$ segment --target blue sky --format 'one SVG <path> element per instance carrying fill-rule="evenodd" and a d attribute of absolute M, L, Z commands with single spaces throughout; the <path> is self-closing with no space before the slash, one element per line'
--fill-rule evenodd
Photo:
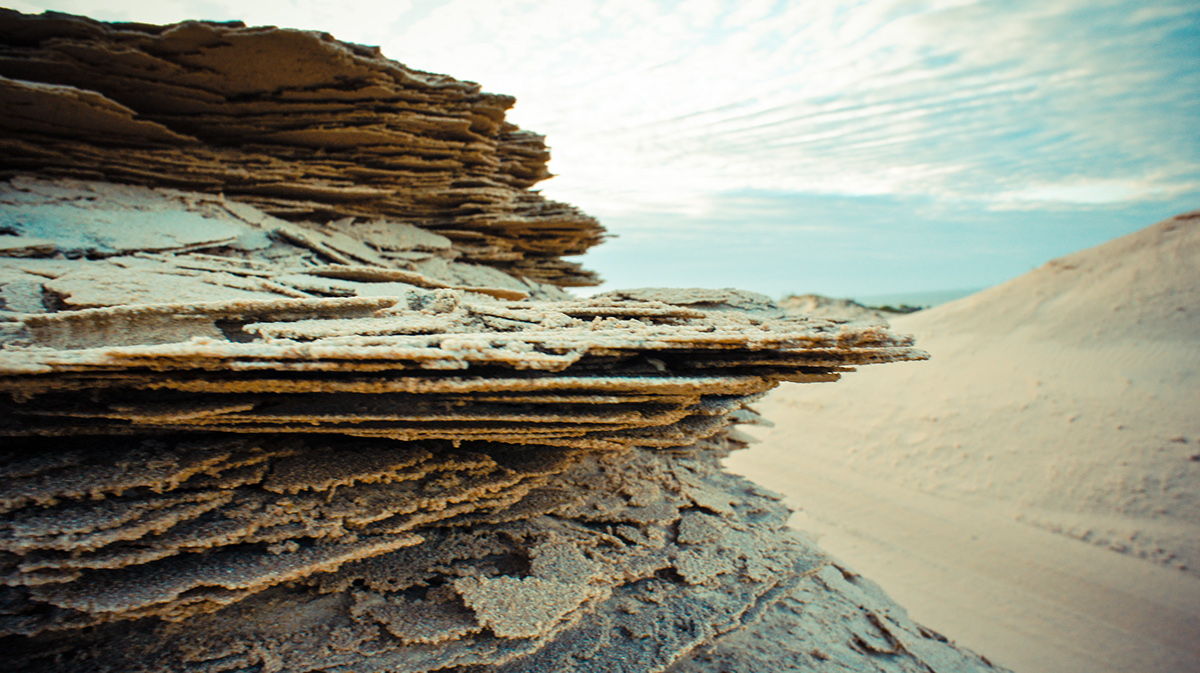
<path fill-rule="evenodd" d="M 381 45 L 386 55 L 414 67 L 480 82 L 485 89 L 519 97 L 510 119 L 549 138 L 556 177 L 541 186 L 546 194 L 597 215 L 617 237 L 580 259 L 619 287 L 652 285 L 742 287 L 777 296 L 812 291 L 841 296 L 982 287 L 1019 275 L 1053 257 L 1088 247 L 1200 205 L 1200 7 L 1194 0 L 1039 0 L 479 0 L 358 2 L 350 12 L 342 1 L 264 0 L 253 3 L 201 0 L 139 2 L 66 0 L 48 3 L 9 2 L 9 6 L 27 12 L 55 9 L 104 19 L 161 22 L 200 18 L 325 30 L 344 40 Z"/>

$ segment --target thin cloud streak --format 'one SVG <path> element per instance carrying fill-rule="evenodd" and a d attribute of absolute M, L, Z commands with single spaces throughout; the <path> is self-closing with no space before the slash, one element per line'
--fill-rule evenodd
<path fill-rule="evenodd" d="M 102 3 L 97 0 L 61 0 L 44 6 L 106 19 L 160 22 L 200 18 L 323 29 L 344 40 L 381 45 L 385 54 L 410 66 L 481 82 L 485 89 L 518 96 L 513 121 L 549 137 L 556 177 L 542 186 L 548 196 L 582 206 L 623 237 L 583 260 L 622 284 L 642 284 L 644 262 L 618 263 L 635 240 L 647 256 L 692 250 L 693 262 L 674 266 L 677 277 L 739 285 L 737 273 L 702 256 L 705 246 L 732 249 L 742 243 L 713 239 L 715 228 L 753 219 L 755 240 L 825 246 L 880 260 L 920 241 L 922 260 L 956 260 L 941 268 L 943 287 L 984 284 L 982 268 L 999 281 L 1049 257 L 1123 233 L 1118 222 L 1134 228 L 1200 202 L 1200 9 L 1193 0 L 1036 0 L 705 0 L 374 0 L 357 3 L 351 12 L 331 0 L 271 0 L 250 4 L 213 0 Z M 854 267 L 858 282 L 936 290 L 936 278 L 893 266 L 878 274 L 867 264 Z M 781 265 L 796 288 L 815 287 L 813 275 Z M 20 0 L 14 8 L 35 12 L 44 5 Z M 987 265 L 973 258 L 994 245 Z"/>
<path fill-rule="evenodd" d="M 994 3 L 969 0 L 858 0 L 793 2 L 598 0 L 547 3 L 528 0 L 368 2 L 347 13 L 337 2 L 269 0 L 246 7 L 222 0 L 110 4 L 64 0 L 56 8 L 123 19 L 164 21 L 193 16 L 319 27 L 347 40 L 381 42 L 387 55 L 412 65 L 481 81 L 487 89 L 518 95 L 514 120 L 549 136 L 556 153 L 551 169 L 564 176 L 546 185 L 546 192 L 603 213 L 627 211 L 629 203 L 688 211 L 695 199 L 719 190 L 766 189 L 814 193 L 934 195 L 987 202 L 1009 202 L 1022 185 L 1080 180 L 1159 181 L 1150 188 L 1127 191 L 1131 200 L 1178 192 L 1200 175 L 1200 148 L 1189 130 L 1200 123 L 1193 86 L 1200 83 L 1200 66 L 1162 58 L 1200 30 L 1200 12 L 1187 0 L 1166 1 L 1151 9 L 1131 1 L 1076 0 Z"/>
<path fill-rule="evenodd" d="M 1051 63 L 1025 63 L 996 48 L 983 63 L 964 49 L 955 55 L 933 54 L 925 59 L 945 63 L 917 73 L 903 69 L 880 72 L 868 86 L 848 76 L 830 76 L 844 83 L 833 104 L 819 97 L 805 97 L 799 87 L 777 89 L 732 109 L 727 105 L 653 123 L 603 128 L 606 141 L 637 148 L 631 152 L 659 170 L 694 174 L 698 185 L 724 184 L 729 188 L 766 187 L 822 192 L 850 182 L 874 184 L 879 174 L 899 175 L 916 166 L 962 163 L 964 157 L 975 158 L 974 180 L 950 180 L 961 171 L 913 171 L 909 180 L 857 191 L 956 194 L 962 197 L 988 198 L 997 183 L 1066 177 L 1073 170 L 1084 174 L 1108 171 L 1100 177 L 1127 178 L 1138 159 L 1175 164 L 1183 174 L 1196 171 L 1195 151 L 1158 137 L 1156 119 L 1170 119 L 1181 101 L 1151 91 L 1145 96 L 1128 96 L 1140 80 L 1161 85 L 1169 70 L 1149 78 L 1142 62 L 1117 70 L 1095 60 L 1061 57 L 1072 67 L 1056 71 Z M 1129 161 L 1061 167 L 1061 158 L 1046 149 L 1083 154 L 1131 155 Z M 714 163 L 724 166 L 716 175 L 702 175 L 695 169 Z M 594 131 L 578 138 L 582 147 L 600 133 Z M 900 41 L 897 48 L 925 43 L 923 39 Z M 668 105 L 646 104 L 645 109 L 671 111 Z M 787 181 L 764 181 L 763 175 L 787 176 Z M 1045 147 L 1045 137 L 1058 138 L 1056 147 Z M 1177 96 L 1188 95 L 1177 87 L 1167 87 Z M 1013 40 L 1021 50 L 1029 39 Z M 831 174 L 855 179 L 828 180 Z M 1122 81 L 1103 85 L 1107 76 Z M 1105 77 L 1088 75 L 1103 70 Z"/>

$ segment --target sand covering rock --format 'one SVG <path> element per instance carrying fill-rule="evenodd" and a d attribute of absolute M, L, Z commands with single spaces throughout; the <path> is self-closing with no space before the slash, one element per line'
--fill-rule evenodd
<path fill-rule="evenodd" d="M 764 297 L 738 291 L 648 289 L 574 300 L 555 286 L 587 278 L 556 258 L 599 240 L 594 220 L 522 190 L 545 173 L 542 141 L 502 122 L 508 98 L 479 93 L 477 86 L 410 70 L 367 49 L 314 33 L 202 23 L 160 27 L 5 12 L 0 23 L 0 72 L 15 79 L 0 89 L 5 137 L 11 180 L 0 188 L 0 325 L 0 639 L 4 671 L 663 671 L 672 668 L 786 670 L 799 658 L 816 667 L 893 670 L 987 670 L 990 665 L 910 623 L 883 594 L 838 569 L 815 547 L 790 533 L 779 497 L 720 470 L 719 459 L 747 442 L 731 425 L 759 420 L 747 405 L 781 381 L 831 381 L 858 365 L 924 358 L 911 341 L 880 326 L 786 315 Z M 791 655 L 769 663 L 738 643 L 737 634 Z"/>

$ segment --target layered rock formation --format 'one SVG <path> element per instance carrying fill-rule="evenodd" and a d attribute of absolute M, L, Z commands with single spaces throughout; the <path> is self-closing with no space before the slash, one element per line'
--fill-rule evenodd
<path fill-rule="evenodd" d="M 401 220 L 450 239 L 464 261 L 498 266 L 525 277 L 565 286 L 596 284 L 594 275 L 559 257 L 580 253 L 601 240 L 603 230 L 595 220 L 572 207 L 547 200 L 527 188 L 549 176 L 544 139 L 503 120 L 514 98 L 481 92 L 477 84 L 417 71 L 382 57 L 378 49 L 343 43 L 324 33 L 196 22 L 165 26 L 102 23 L 49 13 L 35 18 L 0 9 L 0 87 L 5 101 L 0 126 L 4 177 L 30 172 L 217 193 L 289 220 L 324 221 L 384 217 Z"/>
<path fill-rule="evenodd" d="M 600 240 L 596 221 L 527 189 L 546 174 L 542 140 L 503 121 L 510 100 L 448 78 L 412 71 L 372 51 L 318 34 L 229 24 L 113 25 L 60 15 L 0 15 L 0 98 L 6 182 L 0 191 L 0 617 L 1 669 L 29 671 L 604 671 L 841 669 L 982 670 L 991 666 L 908 621 L 880 592 L 786 529 L 787 511 L 774 495 L 720 469 L 719 458 L 747 443 L 731 426 L 759 420 L 747 405 L 781 381 L 831 381 L 858 365 L 925 357 L 910 341 L 879 326 L 786 315 L 763 297 L 737 291 L 637 290 L 575 300 L 557 287 L 591 281 L 588 273 L 559 259 Z"/>

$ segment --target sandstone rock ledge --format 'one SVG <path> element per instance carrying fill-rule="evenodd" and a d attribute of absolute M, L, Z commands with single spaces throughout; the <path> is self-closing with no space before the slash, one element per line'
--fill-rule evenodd
<path fill-rule="evenodd" d="M 598 242 L 602 231 L 593 219 L 527 191 L 546 171 L 542 140 L 503 122 L 510 100 L 449 78 L 412 71 L 370 49 L 312 33 L 226 24 L 115 25 L 55 14 L 34 17 L 0 12 L 0 143 L 5 149 L 0 212 L 0 671 L 246 672 L 992 670 L 991 664 L 913 623 L 877 589 L 790 531 L 780 498 L 720 469 L 721 457 L 748 444 L 733 425 L 760 421 L 748 405 L 781 381 L 830 382 L 859 365 L 925 358 L 909 339 L 877 325 L 786 315 L 762 296 L 730 290 L 632 290 L 575 300 L 556 286 L 592 282 L 589 273 L 557 258 Z"/>

